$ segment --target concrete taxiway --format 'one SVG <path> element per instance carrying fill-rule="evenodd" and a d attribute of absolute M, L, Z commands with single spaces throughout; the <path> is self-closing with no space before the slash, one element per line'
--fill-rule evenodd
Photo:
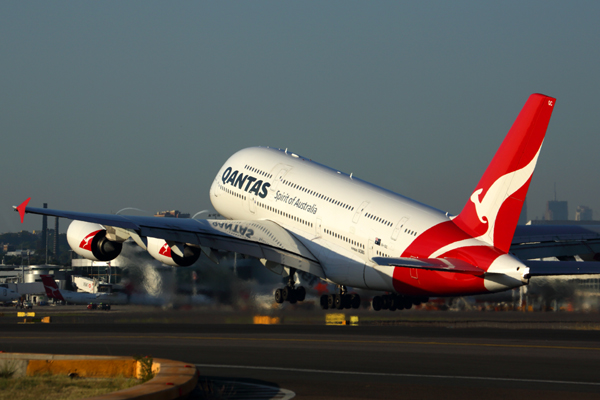
<path fill-rule="evenodd" d="M 322 399 L 352 399 L 429 398 L 460 399 L 482 397 L 487 399 L 504 398 L 584 399 L 600 397 L 600 332 L 593 329 L 599 318 L 594 314 L 564 314 L 562 318 L 574 326 L 580 321 L 580 329 L 557 329 L 551 327 L 561 322 L 560 315 L 531 314 L 527 317 L 512 313 L 487 313 L 484 320 L 489 324 L 507 324 L 511 327 L 462 327 L 451 322 L 477 320 L 467 314 L 446 313 L 443 319 L 424 313 L 405 313 L 406 324 L 368 324 L 364 326 L 326 326 L 322 324 L 294 323 L 279 325 L 254 325 L 242 323 L 222 323 L 217 316 L 235 321 L 245 319 L 246 313 L 207 311 L 197 311 L 216 323 L 189 322 L 187 318 L 196 312 L 174 311 L 155 311 L 131 322 L 135 314 L 121 313 L 115 307 L 115 312 L 93 315 L 85 314 L 69 316 L 66 308 L 48 324 L 19 325 L 9 317 L 0 318 L 0 351 L 75 354 L 121 355 L 146 355 L 177 360 L 198 365 L 204 379 L 232 380 L 284 388 L 296 393 L 297 398 Z"/>

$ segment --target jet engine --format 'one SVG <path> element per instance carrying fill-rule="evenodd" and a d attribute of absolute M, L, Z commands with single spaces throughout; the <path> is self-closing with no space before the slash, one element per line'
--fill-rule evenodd
<path fill-rule="evenodd" d="M 186 267 L 190 266 L 196 262 L 201 254 L 201 250 L 200 248 L 181 243 L 174 244 L 182 254 L 183 256 L 176 254 L 177 249 L 172 249 L 170 245 L 165 240 L 151 237 L 147 237 L 147 249 L 151 256 L 162 263 L 172 266 Z"/>
<path fill-rule="evenodd" d="M 69 244 L 73 251 L 87 259 L 95 261 L 110 261 L 114 259 L 121 253 L 122 247 L 122 242 L 112 241 L 108 240 L 106 236 L 107 233 L 103 226 L 93 223 L 75 220 L 69 226 L 67 233 L 67 239 Z"/>

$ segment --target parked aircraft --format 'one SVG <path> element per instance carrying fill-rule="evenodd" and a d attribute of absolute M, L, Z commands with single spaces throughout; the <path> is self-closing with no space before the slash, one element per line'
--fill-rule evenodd
<path fill-rule="evenodd" d="M 0 303 L 9 302 L 19 299 L 20 295 L 16 292 L 1 285 L 0 286 Z"/>
<path fill-rule="evenodd" d="M 127 303 L 127 295 L 121 292 L 115 293 L 98 293 L 76 292 L 65 290 L 60 290 L 52 275 L 40 275 L 43 284 L 46 291 L 46 295 L 50 298 L 57 300 L 75 304 L 103 303 L 116 304 L 123 304 Z"/>
<path fill-rule="evenodd" d="M 600 233 L 592 229 L 557 230 L 552 227 L 520 227 L 518 236 L 514 234 L 555 103 L 555 98 L 533 93 L 527 101 L 490 164 L 459 214 L 454 216 L 318 163 L 287 150 L 259 147 L 243 149 L 231 156 L 220 169 L 210 189 L 210 199 L 216 210 L 228 220 L 173 219 L 74 212 L 28 207 L 28 199 L 16 208 L 23 220 L 25 212 L 73 219 L 67 234 L 70 245 L 78 254 L 93 260 L 108 261 L 118 256 L 124 241 L 131 238 L 155 258 L 168 265 L 182 267 L 192 265 L 202 253 L 216 262 L 218 251 L 232 251 L 256 257 L 271 271 L 289 276 L 287 285 L 274 291 L 278 303 L 304 301 L 305 288 L 296 285 L 295 274 L 297 270 L 305 271 L 337 286 L 339 293 L 321 296 L 321 307 L 326 308 L 359 307 L 359 295 L 349 293 L 348 287 L 385 292 L 373 298 L 372 306 L 375 310 L 408 308 L 433 296 L 459 296 L 497 292 L 528 284 L 531 276 L 591 273 L 600 273 L 599 263 L 533 262 L 527 260 L 547 255 L 570 256 L 575 247 L 565 246 L 565 240 L 578 244 L 585 242 L 587 252 L 600 253 Z"/>

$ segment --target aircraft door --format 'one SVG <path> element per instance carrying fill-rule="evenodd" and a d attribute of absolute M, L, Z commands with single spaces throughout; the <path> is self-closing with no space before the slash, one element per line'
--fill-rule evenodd
<path fill-rule="evenodd" d="M 271 183 L 271 185 L 269 189 L 272 191 L 276 191 L 277 190 L 280 183 L 292 168 L 291 166 L 283 164 L 277 164 L 273 169 L 273 171 L 279 171 L 275 174 L 274 172 L 274 177 Z"/>
<path fill-rule="evenodd" d="M 252 194 L 247 196 L 248 202 L 249 211 L 253 214 L 256 212 L 256 199 L 254 194 Z"/>
<path fill-rule="evenodd" d="M 218 197 L 220 193 L 220 186 L 217 180 L 215 180 L 212 184 L 210 188 L 209 195 L 211 198 L 214 197 Z"/>
<path fill-rule="evenodd" d="M 407 217 L 403 217 L 396 225 L 394 231 L 392 232 L 391 239 L 393 240 L 397 240 L 398 237 L 402 227 L 408 220 L 408 218 Z"/>
<path fill-rule="evenodd" d="M 410 268 L 410 277 L 413 279 L 418 280 L 418 269 L 416 268 Z"/>
<path fill-rule="evenodd" d="M 368 205 L 370 203 L 367 201 L 363 201 L 359 208 L 357 209 L 353 218 L 353 223 L 357 223 L 361 215 Z"/>
<path fill-rule="evenodd" d="M 374 241 L 371 239 L 368 240 L 367 249 L 367 261 L 370 261 L 373 256 L 374 258 Z"/>
<path fill-rule="evenodd" d="M 322 234 L 322 221 L 321 217 L 317 217 L 316 219 L 315 228 L 315 232 L 317 236 L 321 236 Z"/>

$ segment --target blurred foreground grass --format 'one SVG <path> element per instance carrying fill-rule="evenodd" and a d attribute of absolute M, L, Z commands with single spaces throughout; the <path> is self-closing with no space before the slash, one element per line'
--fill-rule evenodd
<path fill-rule="evenodd" d="M 95 396 L 112 392 L 128 388 L 139 384 L 142 382 L 136 379 L 119 377 L 113 378 L 73 378 L 63 375 L 45 375 L 41 376 L 16 378 L 0 378 L 0 400 L 72 400 Z"/>

